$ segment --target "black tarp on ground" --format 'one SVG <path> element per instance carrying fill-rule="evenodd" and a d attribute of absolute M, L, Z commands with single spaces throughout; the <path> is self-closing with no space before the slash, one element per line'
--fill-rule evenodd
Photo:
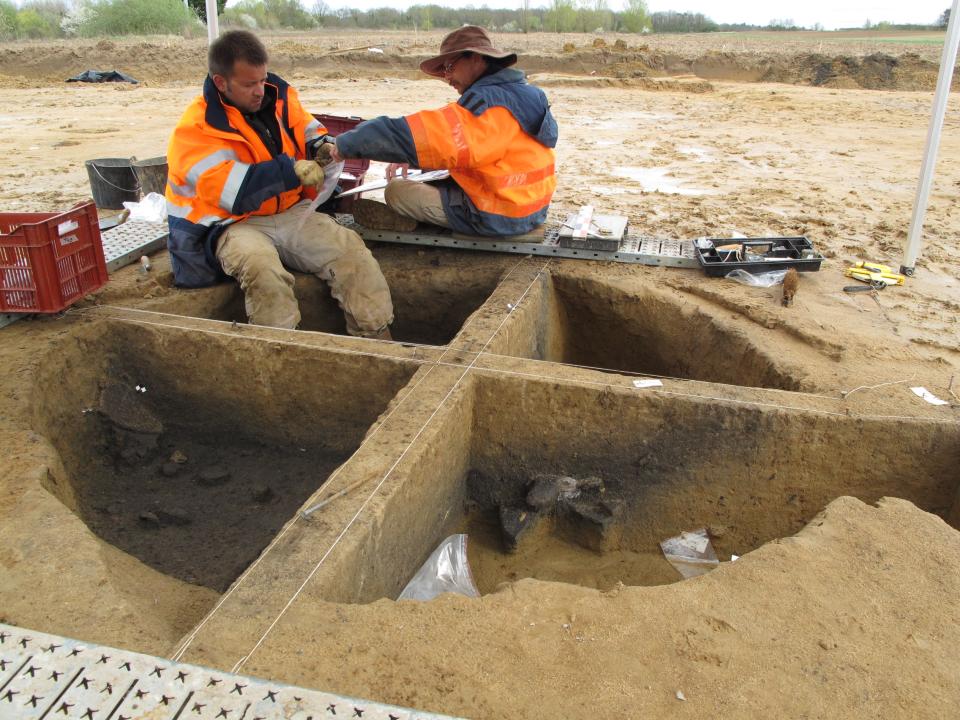
<path fill-rule="evenodd" d="M 87 70 L 74 77 L 67 79 L 66 82 L 90 82 L 94 83 L 105 82 L 126 82 L 138 84 L 137 80 L 116 70 L 107 71 Z"/>

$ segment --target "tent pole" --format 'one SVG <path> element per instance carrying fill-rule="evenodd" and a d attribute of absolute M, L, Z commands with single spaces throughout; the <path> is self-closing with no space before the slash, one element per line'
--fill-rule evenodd
<path fill-rule="evenodd" d="M 922 230 L 929 197 L 944 118 L 949 96 L 960 37 L 960 21 L 957 16 L 960 0 L 953 0 L 944 44 L 930 125 L 928 131 L 925 153 L 921 168 L 920 178 L 900 271 L 904 275 L 913 276 L 922 238 Z"/>
<path fill-rule="evenodd" d="M 206 0 L 205 4 L 206 12 L 208 35 L 208 45 L 213 43 L 218 37 L 219 33 L 217 9 L 217 0 Z M 960 0 L 955 0 L 955 3 Z"/>

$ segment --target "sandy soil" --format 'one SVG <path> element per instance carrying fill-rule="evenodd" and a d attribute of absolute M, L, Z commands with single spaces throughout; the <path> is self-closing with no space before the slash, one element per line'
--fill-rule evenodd
<path fill-rule="evenodd" d="M 792 365 L 800 390 L 838 397 L 856 387 L 896 383 L 870 392 L 865 404 L 890 415 L 933 413 L 903 387 L 921 384 L 955 404 L 953 377 L 960 365 L 960 263 L 957 259 L 960 138 L 956 96 L 950 100 L 915 279 L 875 295 L 842 293 L 844 266 L 859 259 L 899 266 L 925 142 L 939 49 L 848 37 L 841 46 L 818 37 L 706 38 L 603 38 L 608 47 L 594 47 L 592 36 L 503 38 L 504 45 L 533 55 L 521 63 L 548 93 L 561 128 L 555 220 L 589 201 L 600 211 L 626 214 L 635 233 L 673 238 L 806 235 L 827 258 L 820 272 L 803 276 L 794 307 L 781 308 L 779 289 L 753 289 L 688 271 L 570 263 L 572 276 L 671 294 Z M 941 519 L 898 499 L 873 506 L 848 498 L 838 500 L 798 535 L 768 544 L 705 578 L 663 587 L 616 587 L 608 592 L 523 579 L 473 603 L 450 597 L 429 605 L 301 603 L 243 669 L 253 674 L 410 706 L 477 717 L 708 716 L 727 717 L 949 717 L 960 700 L 960 640 L 956 624 L 960 535 Z M 0 168 L 0 208 L 6 211 L 56 211 L 90 195 L 84 159 L 163 155 L 170 129 L 200 85 L 203 41 L 173 38 L 50 45 L 25 43 L 0 46 L 0 153 L 11 159 Z M 410 71 L 440 35 L 271 36 L 276 69 L 297 85 L 307 106 L 316 112 L 364 116 L 402 114 L 454 100 L 453 90 Z M 166 655 L 216 599 L 211 591 L 160 575 L 105 543 L 69 545 L 86 531 L 76 522 L 49 555 L 62 572 L 82 572 L 106 625 L 89 636 Z M 29 418 L 38 411 L 29 388 L 42 372 L 33 359 L 77 329 L 54 322 L 21 322 L 0 332 L 9 384 L 0 404 L 0 445 L 11 462 L 0 497 L 0 512 L 48 527 L 70 498 L 52 489 Z M 169 312 L 185 312 L 186 299 L 162 282 L 145 287 L 132 269 L 117 276 L 101 298 L 162 304 Z M 62 78 L 87 68 L 115 68 L 146 80 L 141 86 L 62 84 Z M 17 622 L 31 592 L 56 598 L 64 589 L 46 579 L 33 589 L 11 581 L 0 618 Z M 9 523 L 1 532 L 0 567 L 8 572 L 39 551 Z M 80 630 L 50 607 L 39 629 L 76 635 Z M 127 638 L 124 624 L 152 602 L 153 621 Z M 366 44 L 385 47 L 384 56 L 344 50 Z M 470 272 L 471 256 L 456 256 L 456 272 Z M 956 404 L 941 409 L 940 421 L 956 417 Z M 146 585 L 165 589 L 154 597 L 139 590 Z M 626 39 L 627 50 L 610 50 L 617 39 Z M 350 627 L 349 648 L 338 633 Z"/>

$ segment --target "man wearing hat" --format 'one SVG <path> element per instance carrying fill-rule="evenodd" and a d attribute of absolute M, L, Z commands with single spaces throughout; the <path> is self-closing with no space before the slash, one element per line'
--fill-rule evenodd
<path fill-rule="evenodd" d="M 422 72 L 444 80 L 460 93 L 459 100 L 438 110 L 427 110 L 399 118 L 378 117 L 336 137 L 333 159 L 363 158 L 399 164 L 429 170 L 448 169 L 451 178 L 432 185 L 403 179 L 390 180 L 385 191 L 386 205 L 367 200 L 358 201 L 353 208 L 356 220 L 371 228 L 410 231 L 421 221 L 446 227 L 460 233 L 492 236 L 525 234 L 543 223 L 556 185 L 553 150 L 559 134 L 544 92 L 526 82 L 523 72 L 512 68 L 518 55 L 496 50 L 484 28 L 465 26 L 448 34 L 442 41 L 439 54 L 420 64 Z M 388 178 L 397 166 L 388 167 Z"/>

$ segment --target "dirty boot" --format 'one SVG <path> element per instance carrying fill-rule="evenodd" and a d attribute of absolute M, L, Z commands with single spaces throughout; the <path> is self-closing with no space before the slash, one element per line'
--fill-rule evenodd
<path fill-rule="evenodd" d="M 359 224 L 370 229 L 409 232 L 414 230 L 418 222 L 414 219 L 400 214 L 384 203 L 366 199 L 359 199 L 353 204 L 353 219 Z"/>

